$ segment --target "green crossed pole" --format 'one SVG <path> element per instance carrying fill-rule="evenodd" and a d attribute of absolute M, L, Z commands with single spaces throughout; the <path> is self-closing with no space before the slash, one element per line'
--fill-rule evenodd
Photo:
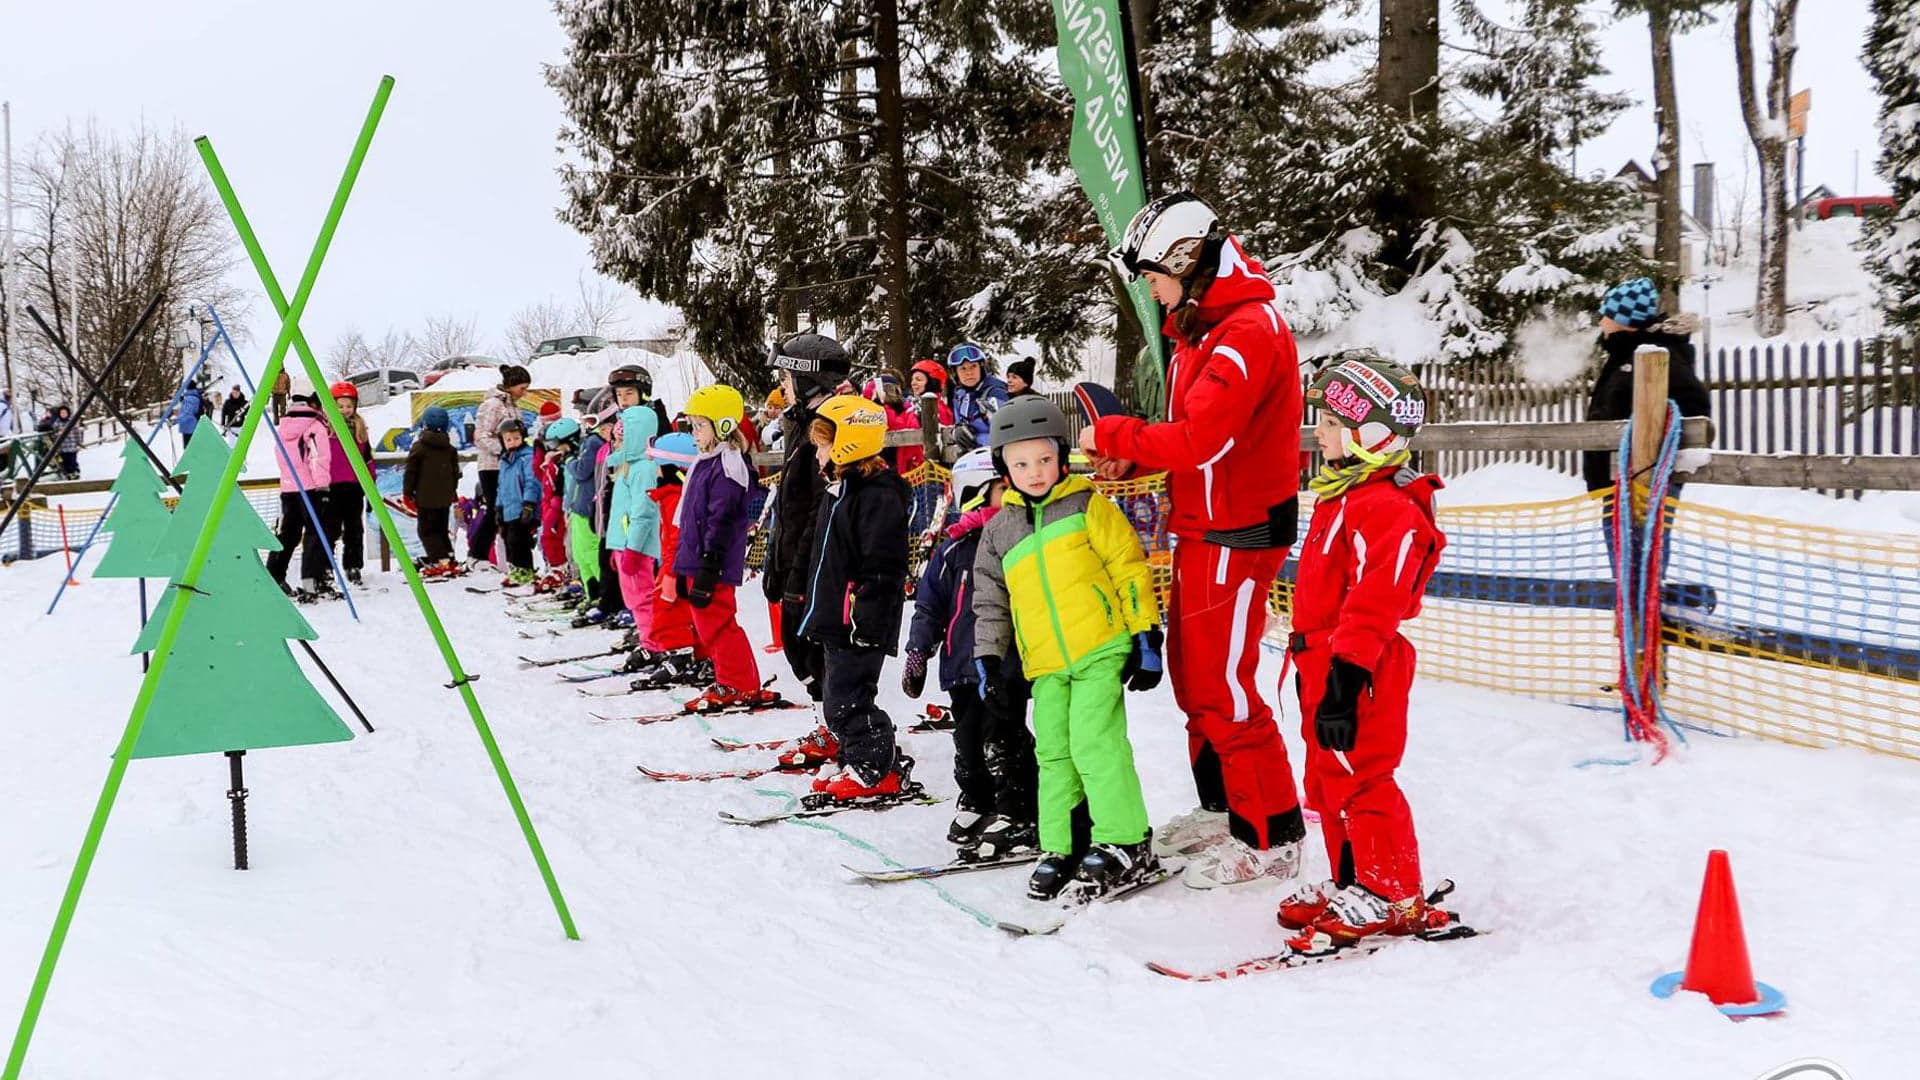
<path fill-rule="evenodd" d="M 77 855 L 0 1080 L 18 1080 L 57 963 L 124 776 L 203 569 L 263 415 L 267 395 L 255 395 L 187 561 L 155 649 Z M 206 138 L 195 142 L 283 321 L 261 379 L 269 386 L 282 369 L 288 348 L 298 339 L 301 361 L 316 386 L 325 383 L 298 326 L 393 86 L 391 76 L 382 78 L 291 302 L 280 290 Z M 401 554 L 400 563 L 512 805 L 569 939 L 579 937 L 537 835 L 470 685 L 394 525 L 336 405 L 322 395 L 329 422 L 343 446 L 355 445 L 348 457 L 390 543 Z"/>

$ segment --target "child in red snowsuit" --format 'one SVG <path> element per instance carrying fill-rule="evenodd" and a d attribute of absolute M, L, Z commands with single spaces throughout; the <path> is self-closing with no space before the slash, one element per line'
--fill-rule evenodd
<path fill-rule="evenodd" d="M 1406 745 L 1409 693 L 1415 673 L 1415 651 L 1398 627 L 1420 611 L 1422 595 L 1446 542 L 1434 519 L 1432 497 L 1441 482 L 1408 468 L 1408 439 L 1425 418 L 1424 396 L 1413 375 L 1372 353 L 1354 350 L 1330 358 L 1306 395 L 1320 413 L 1316 434 L 1327 462 L 1310 484 L 1318 499 L 1299 559 L 1293 602 L 1290 650 L 1303 717 L 1306 804 L 1319 813 L 1333 880 L 1305 884 L 1282 902 L 1278 915 L 1296 952 L 1330 951 L 1373 934 L 1408 934 L 1444 925 L 1447 915 L 1423 901 L 1417 842 L 1410 808 L 1394 776 Z"/>

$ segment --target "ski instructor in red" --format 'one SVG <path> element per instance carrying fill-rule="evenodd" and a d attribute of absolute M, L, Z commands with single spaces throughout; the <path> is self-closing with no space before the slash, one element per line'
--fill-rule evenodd
<path fill-rule="evenodd" d="M 1205 203 L 1187 192 L 1155 199 L 1135 215 L 1112 258 L 1129 278 L 1146 277 L 1157 300 L 1170 311 L 1164 330 L 1176 345 L 1167 376 L 1167 420 L 1153 424 L 1133 417 L 1106 417 L 1082 431 L 1080 444 L 1105 476 L 1118 477 L 1133 469 L 1167 472 L 1174 548 L 1167 665 L 1177 703 L 1188 718 L 1190 761 L 1201 806 L 1165 825 L 1154 837 L 1157 852 L 1192 856 L 1183 878 L 1189 886 L 1204 888 L 1296 876 L 1305 826 L 1286 751 L 1256 679 L 1270 588 L 1296 537 L 1303 406 L 1295 342 L 1272 303 L 1276 294 L 1261 265 L 1246 254 Z"/>

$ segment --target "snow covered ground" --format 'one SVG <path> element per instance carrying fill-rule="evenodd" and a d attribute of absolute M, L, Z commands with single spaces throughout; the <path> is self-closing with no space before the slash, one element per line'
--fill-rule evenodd
<path fill-rule="evenodd" d="M 493 598 L 442 585 L 433 591 L 523 791 L 583 936 L 565 941 L 491 770 L 397 575 L 386 575 L 355 626 L 341 605 L 309 610 L 326 656 L 380 728 L 347 744 L 248 755 L 253 870 L 231 871 L 224 760 L 197 758 L 134 762 L 79 911 L 28 1062 L 28 1077 L 495 1077 L 977 1075 L 1017 1067 L 1055 1076 L 1332 1075 L 1343 1077 L 1750 1077 L 1797 1056 L 1832 1056 L 1861 1077 L 1903 1075 L 1917 1050 L 1919 933 L 1906 901 L 1920 886 L 1920 766 L 1866 754 L 1706 738 L 1661 767 L 1574 769 L 1575 761 L 1620 752 L 1614 716 L 1430 683 L 1419 686 L 1404 780 L 1421 827 L 1427 875 L 1458 880 L 1457 908 L 1490 935 L 1454 945 L 1411 944 L 1366 960 L 1200 987 L 1161 979 L 1142 964 L 1213 965 L 1278 948 L 1271 889 L 1211 896 L 1172 885 L 1085 915 L 1055 938 L 1011 940 L 976 917 L 1021 914 L 1021 871 L 1003 870 L 929 884 L 855 885 L 840 866 L 938 860 L 951 805 L 748 829 L 718 822 L 716 809 L 770 806 L 799 779 L 678 785 L 647 782 L 631 766 L 729 767 L 698 724 L 595 723 L 587 709 L 662 706 L 663 698 L 588 701 L 545 671 L 518 671 L 515 655 L 555 655 L 604 644 L 600 630 L 524 640 Z M 0 738 L 8 799 L 0 834 L 0 1018 L 17 1016 L 139 675 L 133 582 L 88 581 L 49 619 L 38 613 L 62 568 L 49 559 L 0 571 L 0 648 L 11 683 Z M 1647 982 L 1684 962 L 1704 858 L 1712 846 L 1731 850 L 1757 976 L 1791 995 L 1787 1017 L 1735 1025 L 1698 1000 L 1654 1001 Z M 1136 752 L 1156 820 L 1186 809 L 1192 798 L 1178 713 L 1166 688 L 1133 700 Z M 903 736 L 932 791 L 953 793 L 946 736 Z M 800 733 L 806 712 L 715 720 L 715 733 L 760 739 Z M 750 599 L 743 623 L 764 641 L 764 610 Z M 882 698 L 904 723 L 912 710 L 890 686 Z M 764 668 L 793 690 L 778 656 Z M 1282 723 L 1297 754 L 1296 710 Z"/>

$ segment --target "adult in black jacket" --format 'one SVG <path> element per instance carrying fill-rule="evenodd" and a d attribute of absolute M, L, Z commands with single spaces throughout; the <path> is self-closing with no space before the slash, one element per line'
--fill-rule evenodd
<path fill-rule="evenodd" d="M 824 699 L 825 653 L 821 645 L 802 636 L 800 630 L 809 589 L 809 568 L 815 545 L 816 515 L 828 484 L 807 433 L 819 405 L 842 389 L 851 367 L 849 355 L 837 341 L 821 334 L 796 334 L 772 345 L 769 362 L 780 374 L 782 390 L 790 403 L 782 418 L 782 440 L 786 455 L 779 483 L 774 493 L 774 526 L 763 572 L 763 588 L 767 600 L 780 602 L 783 649 L 793 671 L 816 703 Z"/>
<path fill-rule="evenodd" d="M 1657 290 L 1650 278 L 1640 278 L 1617 285 L 1606 293 L 1601 306 L 1601 346 L 1607 356 L 1591 393 L 1586 419 L 1595 421 L 1631 418 L 1633 393 L 1633 361 L 1638 348 L 1649 345 L 1665 349 L 1669 357 L 1669 396 L 1684 417 L 1710 415 L 1710 401 L 1695 369 L 1695 349 L 1689 337 L 1700 327 L 1697 317 L 1685 314 L 1665 315 L 1659 311 Z M 1613 453 L 1592 450 L 1583 454 L 1583 473 L 1589 492 L 1614 487 Z"/>

